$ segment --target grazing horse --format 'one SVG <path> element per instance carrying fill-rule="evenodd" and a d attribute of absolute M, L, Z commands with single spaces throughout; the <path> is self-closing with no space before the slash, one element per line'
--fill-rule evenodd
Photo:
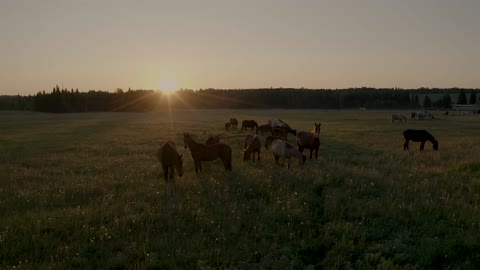
<path fill-rule="evenodd" d="M 245 120 L 243 121 L 242 122 L 242 130 L 246 129 L 245 130 L 246 132 L 247 128 L 251 128 L 252 132 L 254 128 L 258 127 L 258 123 L 254 120 Z"/>
<path fill-rule="evenodd" d="M 414 119 L 417 118 L 420 120 L 422 120 L 426 118 L 434 119 L 435 118 L 430 112 L 426 111 L 415 111 L 417 112 L 412 112 L 411 117 L 412 118 Z"/>
<path fill-rule="evenodd" d="M 295 146 L 285 141 L 278 139 L 277 139 L 272 142 L 271 147 L 274 161 L 278 166 L 279 164 L 279 158 L 282 157 L 282 162 L 281 166 L 284 166 L 285 160 L 286 159 L 288 159 L 287 168 L 290 168 L 290 157 L 294 157 L 298 158 L 300 166 L 301 166 L 302 168 L 305 163 L 306 157 L 299 151 L 295 148 Z"/>
<path fill-rule="evenodd" d="M 253 162 L 255 159 L 255 153 L 257 153 L 258 160 L 260 160 L 260 156 L 261 144 L 260 138 L 256 135 L 252 135 L 250 134 L 246 136 L 244 145 L 243 150 L 244 153 L 243 160 L 250 160 L 250 159 L 253 153 Z"/>
<path fill-rule="evenodd" d="M 225 130 L 228 130 L 226 131 L 230 130 L 231 126 L 231 124 L 232 123 L 228 122 L 226 123 L 225 124 Z"/>
<path fill-rule="evenodd" d="M 265 142 L 264 145 L 266 149 L 269 149 L 270 146 L 273 141 L 277 139 L 284 140 L 285 140 L 285 138 L 276 136 L 268 136 L 265 138 Z"/>
<path fill-rule="evenodd" d="M 256 132 L 257 136 L 259 131 L 262 133 L 263 136 L 264 132 L 270 132 L 272 131 L 272 127 L 270 125 L 266 124 L 267 125 L 262 125 L 257 127 L 256 130 Z"/>
<path fill-rule="evenodd" d="M 196 174 L 198 175 L 198 171 L 202 172 L 202 168 L 201 161 L 212 161 L 220 158 L 222 161 L 226 170 L 231 172 L 232 168 L 232 152 L 231 148 L 227 144 L 221 143 L 214 144 L 210 145 L 206 145 L 201 143 L 196 142 L 189 133 L 184 133 L 184 144 L 185 149 L 190 148 L 191 154 L 194 161 L 195 169 Z"/>
<path fill-rule="evenodd" d="M 279 127 L 291 129 L 291 127 L 280 119 L 271 119 L 269 120 L 268 121 L 268 125 L 272 127 L 272 128 Z"/>
<path fill-rule="evenodd" d="M 286 140 L 288 140 L 288 133 L 292 133 L 295 137 L 297 134 L 296 130 L 285 128 L 280 127 L 276 127 L 272 129 L 272 135 L 275 136 L 281 137 L 285 139 Z"/>
<path fill-rule="evenodd" d="M 395 113 L 393 114 L 392 115 L 392 123 L 396 120 L 400 121 L 401 122 L 406 122 L 407 120 L 406 116 L 404 114 L 400 113 Z"/>
<path fill-rule="evenodd" d="M 218 136 L 210 136 L 207 140 L 205 144 L 208 145 L 216 144 L 220 142 L 220 140 Z"/>
<path fill-rule="evenodd" d="M 235 118 L 230 118 L 230 124 L 232 128 L 237 128 L 238 126 L 238 120 Z"/>
<path fill-rule="evenodd" d="M 177 170 L 179 177 L 183 177 L 183 166 L 182 155 L 179 155 L 176 148 L 176 144 L 172 141 L 168 140 L 160 143 L 160 145 L 157 151 L 156 155 L 162 166 L 164 173 L 165 181 L 168 182 L 169 171 L 170 173 L 170 179 L 173 179 L 175 169 Z"/>
<path fill-rule="evenodd" d="M 297 134 L 297 141 L 296 139 L 298 150 L 303 154 L 303 149 L 310 149 L 310 161 L 312 158 L 312 153 L 314 149 L 315 151 L 315 159 L 319 158 L 318 157 L 318 152 L 320 144 L 320 129 L 321 123 L 317 123 L 313 124 L 315 125 L 311 132 L 306 132 L 302 131 Z"/>
<path fill-rule="evenodd" d="M 420 151 L 423 151 L 425 142 L 429 141 L 433 144 L 433 148 L 434 150 L 438 150 L 439 146 L 438 142 L 430 133 L 425 130 L 418 130 L 408 129 L 402 132 L 405 139 L 404 147 L 404 151 L 408 151 L 409 149 L 409 142 L 410 140 L 416 142 L 421 142 L 420 149 Z"/>

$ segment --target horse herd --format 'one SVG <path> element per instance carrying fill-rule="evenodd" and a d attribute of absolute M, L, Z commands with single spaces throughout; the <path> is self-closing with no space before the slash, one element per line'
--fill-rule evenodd
<path fill-rule="evenodd" d="M 253 120 L 244 120 L 242 123 L 242 130 L 249 128 L 253 131 L 256 127 L 256 134 L 267 132 L 272 133 L 264 139 L 264 147 L 272 152 L 274 163 L 283 167 L 287 159 L 287 168 L 290 168 L 290 158 L 293 157 L 298 159 L 301 168 L 305 164 L 306 158 L 303 154 L 304 149 L 310 149 L 310 161 L 314 150 L 316 160 L 318 157 L 318 152 L 320 144 L 320 123 L 315 123 L 311 131 L 302 131 L 298 132 L 280 119 L 273 119 L 268 121 L 268 124 L 260 126 Z M 227 172 L 232 170 L 232 150 L 229 145 L 221 142 L 217 136 L 210 136 L 205 143 L 197 142 L 190 133 L 183 133 L 185 149 L 190 149 L 191 154 L 194 164 L 196 174 L 202 171 L 202 161 L 212 161 L 220 158 Z M 179 154 L 176 148 L 176 144 L 170 140 L 166 140 L 160 144 L 156 155 L 162 166 L 164 174 L 165 180 L 172 179 L 176 170 L 180 178 L 183 174 L 183 164 L 182 155 Z M 243 148 L 243 161 L 251 160 L 255 161 L 255 153 L 258 161 L 260 158 L 262 143 L 259 135 L 249 134 L 245 138 Z M 238 121 L 232 117 L 229 122 L 225 124 L 225 129 L 236 128 L 238 125 Z M 287 141 L 289 132 L 296 137 L 296 145 Z"/>
<path fill-rule="evenodd" d="M 262 143 L 258 133 L 271 132 L 264 140 L 264 147 L 271 151 L 275 164 L 283 166 L 287 159 L 287 168 L 290 168 L 290 157 L 298 158 L 301 169 L 305 163 L 306 157 L 303 153 L 304 149 L 310 149 L 310 161 L 312 158 L 313 151 L 315 151 L 315 159 L 318 159 L 318 152 L 320 144 L 320 123 L 315 123 L 311 131 L 302 131 L 298 132 L 280 119 L 270 119 L 267 124 L 259 126 L 255 120 L 244 120 L 242 123 L 242 130 L 256 129 L 256 135 L 252 134 L 246 135 L 243 147 L 243 161 L 251 160 L 255 161 L 255 153 L 258 161 L 260 158 Z M 197 175 L 202 171 L 202 161 L 212 161 L 220 158 L 227 172 L 232 170 L 232 148 L 227 144 L 220 142 L 219 136 L 210 136 L 205 143 L 197 142 L 190 133 L 183 133 L 185 149 L 190 149 L 191 155 L 194 162 L 195 171 Z M 179 154 L 173 141 L 168 140 L 161 143 L 157 151 L 157 157 L 161 164 L 163 169 L 165 180 L 173 179 L 175 169 L 180 177 L 183 175 L 183 166 L 182 155 Z M 431 142 L 434 150 L 438 150 L 438 141 L 428 132 L 424 130 L 419 130 L 407 129 L 402 133 L 405 140 L 404 145 L 404 151 L 409 151 L 409 141 L 420 142 L 420 151 L 423 151 L 426 140 Z M 225 124 L 225 129 L 236 128 L 239 122 L 234 118 Z M 296 145 L 287 141 L 289 132 L 296 137 Z M 403 114 L 393 114 L 391 118 L 400 119 Z M 282 159 L 281 165 L 279 160 Z"/>
<path fill-rule="evenodd" d="M 427 119 L 435 119 L 435 118 L 430 112 L 426 111 L 417 111 L 411 113 L 411 119 L 416 119 L 420 120 Z M 396 121 L 394 120 L 398 120 L 400 122 L 406 122 L 407 118 L 403 113 L 396 113 L 392 114 L 392 123 Z"/>

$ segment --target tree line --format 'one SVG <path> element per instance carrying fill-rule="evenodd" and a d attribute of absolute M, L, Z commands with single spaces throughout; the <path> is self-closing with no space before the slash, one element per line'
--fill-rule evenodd
<path fill-rule="evenodd" d="M 42 91 L 33 96 L 0 96 L 0 110 L 31 110 L 43 112 L 61 113 L 118 111 L 141 112 L 166 109 L 264 109 L 272 108 L 291 109 L 346 109 L 353 108 L 384 109 L 419 108 L 431 109 L 433 108 L 448 109 L 452 103 L 463 104 L 474 104 L 478 102 L 476 93 L 479 89 L 462 89 L 458 88 L 440 89 L 421 88 L 417 89 L 383 88 L 373 88 L 325 89 L 285 88 L 243 89 L 207 89 L 193 90 L 183 89 L 170 94 L 159 91 L 147 90 L 118 89 L 113 92 L 91 90 L 87 92 L 82 92 L 72 89 L 60 89 L 57 84 L 50 92 Z M 452 95 L 458 96 L 457 100 L 452 100 Z M 429 96 L 436 96 L 435 101 Z M 421 103 L 419 95 L 424 99 Z M 467 92 L 471 95 L 467 99 Z"/>

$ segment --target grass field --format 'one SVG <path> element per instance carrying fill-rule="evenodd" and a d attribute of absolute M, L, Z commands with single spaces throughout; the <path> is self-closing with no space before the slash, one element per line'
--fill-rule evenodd
<path fill-rule="evenodd" d="M 109 269 L 379 269 L 473 269 L 480 264 L 480 116 L 436 116 L 440 119 L 421 121 L 410 120 L 405 124 L 391 122 L 391 111 L 251 110 L 236 111 L 181 111 L 183 112 L 53 114 L 2 112 L 0 118 L 0 269 Z M 225 131 L 222 126 L 231 117 L 253 119 L 262 124 L 271 118 L 280 118 L 298 130 L 310 130 L 315 122 L 322 122 L 319 160 L 308 161 L 303 171 L 294 161 L 290 170 L 275 166 L 270 153 L 262 147 L 261 162 L 243 162 L 241 150 L 246 131 Z M 183 132 L 189 132 L 203 142 L 209 134 L 217 135 L 233 148 L 233 172 L 226 172 L 220 160 L 204 163 L 203 175 L 196 177 L 189 150 L 183 148 Z M 159 143 L 163 138 L 176 141 L 179 152 L 183 153 L 185 175 L 170 183 L 165 183 L 160 165 L 154 156 Z M 439 142 L 440 150 L 435 152 L 427 141 L 424 152 L 419 152 L 419 143 L 410 143 L 410 153 L 404 152 L 401 132 L 406 128 L 427 129 Z"/>

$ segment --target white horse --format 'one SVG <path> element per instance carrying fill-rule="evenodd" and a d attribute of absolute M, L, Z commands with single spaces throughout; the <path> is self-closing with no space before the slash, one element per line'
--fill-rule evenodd
<path fill-rule="evenodd" d="M 433 119 L 435 118 L 430 112 L 426 111 L 415 111 L 417 112 L 412 112 L 411 117 L 413 119 L 418 118 L 419 120 L 428 119 Z"/>
<path fill-rule="evenodd" d="M 282 157 L 282 162 L 281 166 L 284 166 L 285 160 L 286 159 L 288 160 L 287 167 L 288 168 L 290 168 L 290 157 L 294 157 L 298 158 L 301 168 L 303 168 L 304 163 L 305 165 L 306 158 L 300 151 L 296 149 L 294 145 L 280 139 L 276 139 L 272 142 L 271 147 L 272 152 L 274 160 L 274 161 L 278 166 L 279 164 L 279 158 Z"/>
<path fill-rule="evenodd" d="M 401 122 L 406 122 L 407 119 L 405 115 L 401 113 L 396 113 L 392 114 L 392 123 L 396 120 L 400 121 Z"/>

